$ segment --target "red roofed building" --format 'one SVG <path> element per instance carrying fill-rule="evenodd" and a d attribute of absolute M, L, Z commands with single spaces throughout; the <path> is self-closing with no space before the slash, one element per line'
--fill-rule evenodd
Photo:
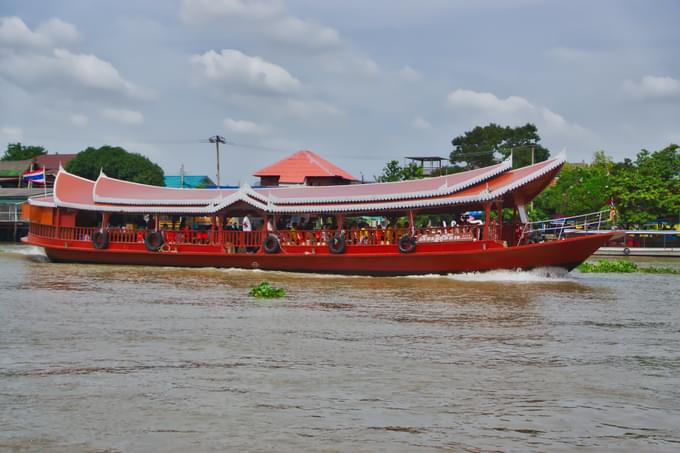
<path fill-rule="evenodd" d="M 311 151 L 307 150 L 301 150 L 277 162 L 258 171 L 253 175 L 261 178 L 260 185 L 265 186 L 292 185 L 322 186 L 351 184 L 358 181 L 355 177 Z"/>
<path fill-rule="evenodd" d="M 77 154 L 60 154 L 49 154 L 39 155 L 33 158 L 33 169 L 39 170 L 37 169 L 45 168 L 46 178 L 48 187 L 52 186 L 57 173 L 58 173 L 60 166 L 65 167 L 67 163 L 77 156 Z"/>

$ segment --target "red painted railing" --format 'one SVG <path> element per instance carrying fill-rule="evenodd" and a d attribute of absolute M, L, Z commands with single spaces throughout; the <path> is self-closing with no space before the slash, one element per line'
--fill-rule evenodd
<path fill-rule="evenodd" d="M 329 229 L 317 230 L 281 230 L 267 233 L 263 230 L 248 232 L 237 230 L 184 230 L 161 230 L 165 243 L 171 246 L 190 245 L 219 246 L 229 253 L 246 250 L 254 251 L 260 248 L 267 234 L 273 234 L 278 237 L 282 246 L 295 245 L 325 245 L 337 232 Z M 484 225 L 465 225 L 465 226 L 417 228 L 415 234 L 418 243 L 469 241 L 482 239 Z M 396 244 L 403 235 L 411 235 L 411 230 L 406 228 L 360 228 L 341 231 L 347 245 L 385 245 Z M 40 237 L 76 241 L 91 241 L 94 233 L 101 229 L 90 227 L 61 227 L 32 223 L 28 226 L 30 234 Z M 111 244 L 126 244 L 143 243 L 145 236 L 150 231 L 143 229 L 139 230 L 113 227 L 106 230 Z M 498 229 L 491 227 L 489 237 L 492 241 L 498 238 Z"/>

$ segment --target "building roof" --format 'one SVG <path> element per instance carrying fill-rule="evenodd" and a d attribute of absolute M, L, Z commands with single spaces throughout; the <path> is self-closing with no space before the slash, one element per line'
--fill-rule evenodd
<path fill-rule="evenodd" d="M 49 154 L 41 155 L 37 156 L 33 159 L 36 165 L 36 168 L 40 168 L 45 167 L 47 173 L 54 174 L 58 172 L 60 166 L 65 166 L 71 160 L 77 156 L 77 154 L 60 154 Z"/>
<path fill-rule="evenodd" d="M 90 181 L 61 170 L 57 175 L 53 197 L 32 198 L 31 204 L 110 212 L 211 214 L 231 206 L 247 205 L 263 212 L 280 214 L 315 213 L 353 213 L 402 212 L 409 209 L 431 209 L 447 211 L 452 207 L 479 208 L 488 202 L 497 201 L 508 207 L 528 203 L 542 191 L 559 171 L 564 163 L 564 156 L 558 157 L 513 171 L 510 159 L 489 167 L 443 176 L 411 181 L 325 187 L 282 187 L 254 189 L 247 185 L 234 189 L 179 189 L 151 186 L 113 179 L 102 174 L 96 181 Z"/>
<path fill-rule="evenodd" d="M 301 150 L 254 173 L 254 176 L 260 177 L 269 176 L 279 176 L 279 183 L 286 184 L 300 184 L 304 183 L 306 178 L 311 177 L 339 177 L 349 181 L 358 181 L 355 177 L 309 150 Z"/>
<path fill-rule="evenodd" d="M 32 163 L 32 159 L 26 159 L 28 160 L 8 161 L 0 161 L 0 177 L 20 177 L 24 172 L 28 171 Z"/>
<path fill-rule="evenodd" d="M 186 175 L 182 176 L 176 175 L 166 175 L 164 178 L 165 186 L 173 188 L 205 188 L 209 186 L 214 186 L 215 184 L 211 178 L 205 175 Z M 183 186 L 182 184 L 182 179 L 183 178 Z"/>

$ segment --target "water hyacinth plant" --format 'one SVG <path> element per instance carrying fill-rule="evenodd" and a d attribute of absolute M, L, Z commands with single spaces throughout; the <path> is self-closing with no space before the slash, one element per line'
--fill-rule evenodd
<path fill-rule="evenodd" d="M 588 262 L 583 263 L 576 268 L 581 272 L 586 273 L 632 273 L 636 272 L 645 273 L 672 274 L 680 274 L 680 269 L 676 269 L 663 267 L 640 267 L 635 263 L 631 261 L 617 260 L 601 260 L 592 263 Z"/>
<path fill-rule="evenodd" d="M 285 296 L 285 290 L 282 288 L 278 288 L 273 286 L 268 282 L 264 281 L 250 290 L 249 295 L 253 297 L 262 298 L 279 298 Z"/>

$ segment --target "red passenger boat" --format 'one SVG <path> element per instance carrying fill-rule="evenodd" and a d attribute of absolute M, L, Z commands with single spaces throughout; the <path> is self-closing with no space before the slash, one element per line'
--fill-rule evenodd
<path fill-rule="evenodd" d="M 178 189 L 150 186 L 113 179 L 102 173 L 95 182 L 59 170 L 52 195 L 30 198 L 30 226 L 26 242 L 44 248 L 49 259 L 59 262 L 73 262 L 204 267 L 225 267 L 302 272 L 373 275 L 440 274 L 501 269 L 528 269 L 540 267 L 559 267 L 570 270 L 582 262 L 615 234 L 609 233 L 572 237 L 545 234 L 541 236 L 529 232 L 525 206 L 545 188 L 561 169 L 565 159 L 562 156 L 514 170 L 509 160 L 493 166 L 450 175 L 411 181 L 333 186 L 268 187 L 256 188 L 244 185 L 237 189 Z M 481 210 L 484 217 L 480 225 L 452 222 L 467 210 Z M 503 209 L 512 209 L 519 219 L 510 223 L 501 222 Z M 416 226 L 428 217 L 436 220 L 435 225 Z M 231 227 L 233 220 L 244 225 L 239 230 Z"/>

